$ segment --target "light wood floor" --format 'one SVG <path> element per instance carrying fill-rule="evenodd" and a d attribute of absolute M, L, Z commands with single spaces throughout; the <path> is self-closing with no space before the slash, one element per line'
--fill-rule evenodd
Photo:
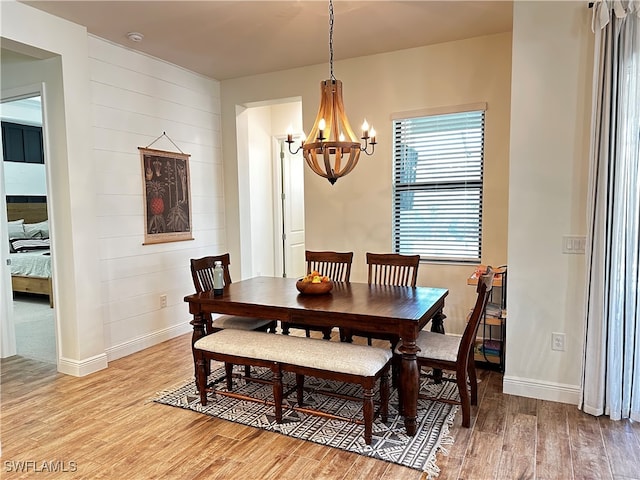
<path fill-rule="evenodd" d="M 51 365 L 18 357 L 1 360 L 1 478 L 162 479 L 292 479 L 425 479 L 421 472 L 376 460 L 151 402 L 156 393 L 190 378 L 193 372 L 189 334 L 110 363 L 108 369 L 83 378 L 59 375 Z M 460 427 L 460 413 L 452 430 L 455 439 L 448 456 L 439 455 L 440 479 L 640 479 L 640 425 L 628 421 L 616 422 L 583 414 L 575 406 L 535 400 L 502 394 L 501 374 L 481 370 L 480 405 L 473 409 L 472 429 Z M 20 461 L 33 461 L 40 471 L 45 461 L 50 468 L 76 470 L 56 473 L 35 473 L 33 463 L 25 473 L 16 473 Z"/>

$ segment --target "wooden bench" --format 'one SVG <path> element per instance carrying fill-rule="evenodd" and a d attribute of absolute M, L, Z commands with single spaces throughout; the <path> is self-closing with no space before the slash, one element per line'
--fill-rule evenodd
<path fill-rule="evenodd" d="M 264 332 L 226 329 L 209 335 L 198 340 L 194 345 L 194 357 L 196 361 L 197 383 L 202 405 L 207 405 L 207 377 L 206 366 L 210 360 L 225 361 L 227 392 L 211 390 L 214 394 L 220 394 L 251 401 L 264 401 L 232 392 L 232 370 L 233 364 L 266 367 L 272 370 L 273 399 L 276 421 L 281 424 L 283 391 L 282 372 L 291 372 L 296 375 L 297 407 L 292 408 L 305 413 L 363 423 L 365 428 L 364 437 L 367 444 L 371 444 L 373 420 L 376 414 L 374 410 L 374 390 L 376 382 L 380 378 L 380 407 L 379 414 L 383 422 L 387 422 L 389 391 L 388 374 L 393 355 L 389 349 L 302 337 L 269 334 Z M 363 420 L 346 419 L 329 413 L 303 407 L 304 379 L 305 375 L 343 382 L 359 384 L 363 390 Z"/>

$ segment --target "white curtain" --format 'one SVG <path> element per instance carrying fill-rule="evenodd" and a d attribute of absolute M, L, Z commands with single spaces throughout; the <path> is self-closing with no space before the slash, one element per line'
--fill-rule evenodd
<path fill-rule="evenodd" d="M 586 339 L 584 353 L 581 407 L 585 412 L 595 415 L 607 414 L 612 419 L 630 418 L 640 422 L 640 168 L 640 0 L 601 1 L 594 3 L 593 24 L 595 47 L 593 88 L 592 135 L 590 158 L 589 223 L 587 251 L 589 269 L 586 302 Z"/>

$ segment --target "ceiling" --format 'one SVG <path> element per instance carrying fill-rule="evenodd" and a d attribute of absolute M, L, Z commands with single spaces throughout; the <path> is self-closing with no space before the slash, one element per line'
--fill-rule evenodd
<path fill-rule="evenodd" d="M 87 27 L 89 33 L 110 41 L 148 54 L 214 79 L 222 80 L 329 62 L 329 1 L 302 0 L 286 1 L 75 1 L 24 1 L 26 4 Z M 350 1 L 334 0 L 334 61 L 479 36 L 512 31 L 512 0 L 489 1 L 477 0 Z M 128 32 L 139 32 L 145 36 L 141 42 L 133 42 L 126 37 Z"/>

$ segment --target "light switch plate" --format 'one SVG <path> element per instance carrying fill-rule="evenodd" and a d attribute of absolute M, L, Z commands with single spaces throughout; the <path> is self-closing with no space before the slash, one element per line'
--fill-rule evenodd
<path fill-rule="evenodd" d="M 564 235 L 563 240 L 562 253 L 567 254 L 585 254 L 586 236 L 572 235 Z"/>

